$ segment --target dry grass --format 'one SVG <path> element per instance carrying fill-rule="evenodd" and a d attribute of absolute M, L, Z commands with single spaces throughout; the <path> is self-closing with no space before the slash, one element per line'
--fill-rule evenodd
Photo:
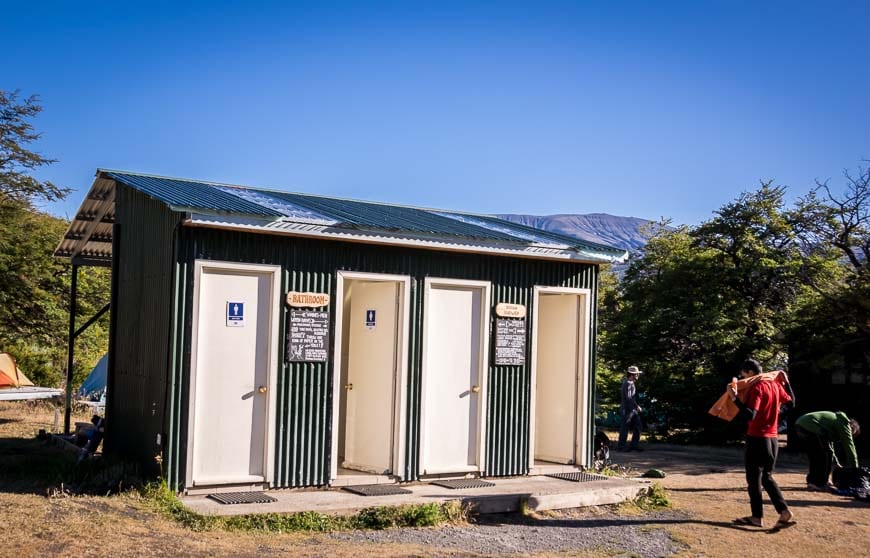
<path fill-rule="evenodd" d="M 55 448 L 34 439 L 40 429 L 51 430 L 54 421 L 55 405 L 43 402 L 0 402 L 0 525 L 14 525 L 14 529 L 4 529 L 2 555 L 20 558 L 51 555 L 82 556 L 250 556 L 270 555 L 357 557 L 360 550 L 357 545 L 330 539 L 321 535 L 213 531 L 195 532 L 173 521 L 160 512 L 154 501 L 144 498 L 135 489 L 111 496 L 71 496 L 43 469 L 28 472 L 27 467 L 45 467 L 67 457 Z M 434 554 L 423 547 L 394 545 L 367 545 L 365 551 L 385 557 Z M 85 408 L 73 414 L 73 421 L 86 421 L 91 417 Z"/>

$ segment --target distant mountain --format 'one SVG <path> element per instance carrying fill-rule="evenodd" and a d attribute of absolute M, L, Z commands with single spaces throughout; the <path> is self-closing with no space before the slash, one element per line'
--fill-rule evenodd
<path fill-rule="evenodd" d="M 512 214 L 500 214 L 499 218 L 541 229 L 558 233 L 588 241 L 601 243 L 628 250 L 637 250 L 645 245 L 647 238 L 641 231 L 642 227 L 652 222 L 648 220 L 634 217 L 625 217 L 599 213 L 591 214 L 562 214 L 543 216 Z"/>

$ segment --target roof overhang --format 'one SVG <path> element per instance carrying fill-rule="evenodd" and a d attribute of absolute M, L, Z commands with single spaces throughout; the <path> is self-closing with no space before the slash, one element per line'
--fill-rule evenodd
<path fill-rule="evenodd" d="M 74 265 L 111 266 L 112 256 L 113 227 L 115 219 L 115 202 L 116 181 L 98 175 L 54 253 L 55 257 L 71 260 Z"/>

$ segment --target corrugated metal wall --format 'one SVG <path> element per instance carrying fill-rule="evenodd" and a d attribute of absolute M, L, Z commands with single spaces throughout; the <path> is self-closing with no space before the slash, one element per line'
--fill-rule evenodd
<path fill-rule="evenodd" d="M 397 473 L 406 480 L 418 479 L 423 306 L 423 287 L 426 276 L 492 281 L 492 303 L 509 302 L 531 305 L 533 285 L 596 288 L 598 267 L 591 265 L 421 250 L 294 238 L 200 228 L 181 228 L 177 292 L 186 294 L 175 305 L 183 327 L 176 331 L 170 387 L 172 405 L 169 422 L 173 425 L 168 442 L 166 459 L 172 486 L 183 487 L 185 423 L 176 417 L 186 417 L 186 379 L 189 375 L 192 292 L 192 262 L 197 259 L 282 265 L 284 291 L 293 290 L 333 293 L 336 287 L 336 270 L 409 275 L 412 279 L 410 348 L 407 391 L 407 453 L 405 470 Z M 329 480 L 331 446 L 332 358 L 325 364 L 284 362 L 282 329 L 282 352 L 279 372 L 278 423 L 275 463 L 277 487 L 325 485 Z M 488 382 L 486 475 L 492 476 L 519 475 L 528 472 L 530 389 L 530 354 L 526 366 L 490 366 Z M 330 309 L 334 331 L 334 302 Z M 529 328 L 528 351 L 532 348 Z M 282 328 L 287 320 L 285 307 Z"/>
<path fill-rule="evenodd" d="M 173 315 L 172 300 L 173 240 L 179 217 L 163 205 L 127 187 L 118 187 L 116 194 L 113 283 L 115 289 L 111 311 L 112 331 L 110 367 L 107 394 L 107 424 L 106 451 L 143 463 L 153 463 L 160 450 L 156 437 L 164 431 L 164 422 L 170 342 L 169 333 Z"/>

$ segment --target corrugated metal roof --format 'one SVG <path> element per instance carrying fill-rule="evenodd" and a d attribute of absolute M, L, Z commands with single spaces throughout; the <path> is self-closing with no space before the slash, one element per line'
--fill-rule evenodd
<path fill-rule="evenodd" d="M 517 237 L 495 230 L 451 219 L 433 212 L 411 207 L 391 205 L 363 201 L 349 200 L 291 193 L 277 193 L 273 195 L 331 216 L 340 222 L 342 226 L 363 229 L 411 232 L 453 236 L 466 238 L 517 241 Z"/>
<path fill-rule="evenodd" d="M 243 221 L 246 229 L 294 231 L 300 224 L 327 228 L 331 235 L 342 230 L 371 233 L 378 238 L 448 244 L 452 243 L 468 245 L 468 241 L 491 248 L 497 244 L 514 252 L 534 253 L 573 252 L 585 261 L 617 261 L 626 257 L 623 250 L 517 224 L 491 216 L 296 193 L 203 181 L 156 176 L 113 170 L 99 170 L 96 183 L 117 181 L 168 205 L 172 210 L 199 215 L 202 224 L 213 220 L 202 217 L 211 215 L 218 218 L 213 221 L 236 226 Z M 82 250 L 68 234 L 68 240 L 58 248 L 56 255 L 68 258 Z M 83 224 L 76 221 L 70 227 L 71 233 L 82 229 Z"/>
<path fill-rule="evenodd" d="M 196 181 L 126 173 L 115 171 L 104 171 L 105 175 L 165 203 L 175 210 L 183 211 L 192 210 L 270 217 L 278 217 L 283 214 L 268 207 L 248 201 L 238 196 L 228 193 L 214 184 Z"/>

